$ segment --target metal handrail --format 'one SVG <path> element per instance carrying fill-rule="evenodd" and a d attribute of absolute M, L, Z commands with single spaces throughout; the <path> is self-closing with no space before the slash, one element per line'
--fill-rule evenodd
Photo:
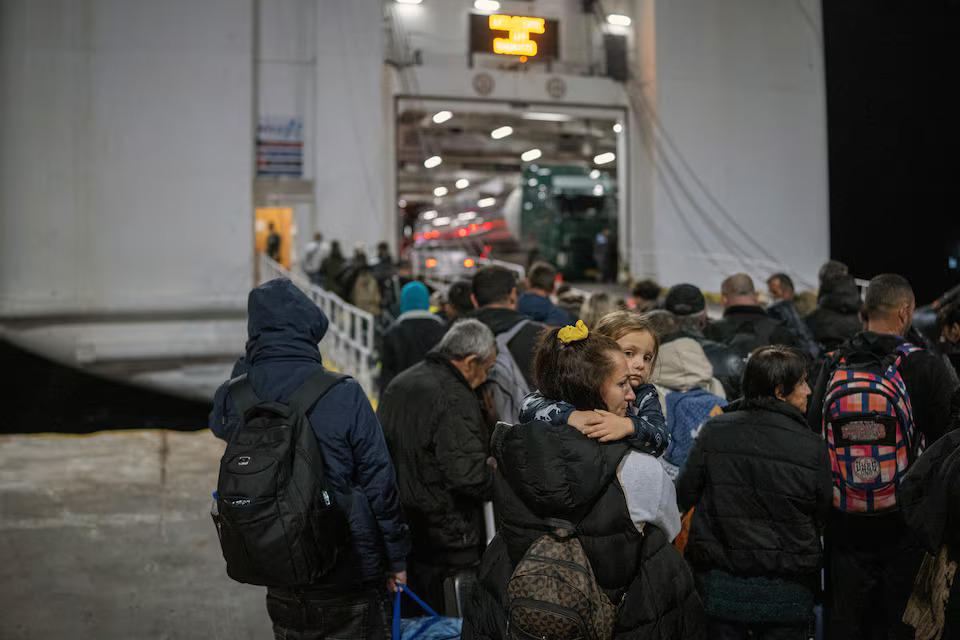
<path fill-rule="evenodd" d="M 290 271 L 264 254 L 259 254 L 259 284 L 277 278 L 284 278 L 291 281 L 321 309 L 329 320 L 329 327 L 319 346 L 326 362 L 338 370 L 355 378 L 368 395 L 374 394 L 373 380 L 374 356 L 374 329 L 375 319 L 373 315 L 346 302 L 336 295 L 312 283 L 307 276 Z"/>

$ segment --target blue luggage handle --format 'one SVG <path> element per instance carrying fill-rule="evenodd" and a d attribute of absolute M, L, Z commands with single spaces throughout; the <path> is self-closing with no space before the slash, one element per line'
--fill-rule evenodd
<path fill-rule="evenodd" d="M 392 635 L 393 640 L 400 640 L 401 602 L 401 594 L 405 592 L 427 612 L 434 618 L 438 619 L 441 617 L 435 611 L 420 598 L 406 585 L 401 583 L 396 583 L 397 589 L 394 604 Z M 425 625 L 410 640 L 415 640 L 415 637 L 419 635 L 429 627 Z"/>

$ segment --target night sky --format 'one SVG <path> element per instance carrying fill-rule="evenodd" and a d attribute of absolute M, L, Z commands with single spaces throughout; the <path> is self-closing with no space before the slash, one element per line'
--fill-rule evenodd
<path fill-rule="evenodd" d="M 900 272 L 912 282 L 919 305 L 929 302 L 949 287 L 960 282 L 960 269 L 949 267 L 949 256 L 960 257 L 960 113 L 958 101 L 960 78 L 960 0 L 823 0 L 828 116 L 829 179 L 832 257 L 848 264 L 853 274 L 866 279 L 883 272 Z"/>

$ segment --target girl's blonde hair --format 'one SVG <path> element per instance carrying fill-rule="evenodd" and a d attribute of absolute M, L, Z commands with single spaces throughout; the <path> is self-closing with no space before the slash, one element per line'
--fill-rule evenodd
<path fill-rule="evenodd" d="M 590 330 L 600 335 L 604 335 L 616 341 L 631 333 L 638 332 L 649 332 L 653 338 L 655 348 L 654 357 L 654 363 L 659 352 L 660 338 L 653 323 L 643 314 L 630 310 L 616 310 L 604 315 Z"/>

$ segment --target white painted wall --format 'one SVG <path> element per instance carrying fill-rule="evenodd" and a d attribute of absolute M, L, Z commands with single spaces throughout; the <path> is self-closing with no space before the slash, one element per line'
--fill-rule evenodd
<path fill-rule="evenodd" d="M 392 146 L 387 135 L 384 118 L 389 102 L 383 88 L 383 37 L 381 0 L 322 0 L 316 13 L 316 99 L 311 137 L 307 139 L 314 161 L 311 174 L 315 181 L 317 219 L 319 228 L 328 240 L 339 239 L 348 256 L 356 242 L 363 242 L 371 247 L 393 235 L 391 224 L 395 205 L 392 201 L 393 186 L 387 182 L 388 166 L 393 163 Z"/>
<path fill-rule="evenodd" d="M 242 308 L 252 281 L 252 180 L 255 113 L 302 116 L 305 128 L 305 177 L 315 181 L 316 203 L 296 210 L 301 244 L 315 227 L 349 247 L 360 240 L 371 246 L 394 235 L 392 96 L 405 92 L 397 78 L 385 69 L 382 0 L 260 0 L 258 65 L 253 64 L 254 1 L 241 0 L 0 0 L 0 317 Z M 688 280 L 715 291 L 724 275 L 746 268 L 761 280 L 774 268 L 783 268 L 810 283 L 828 251 L 825 101 L 818 4 L 813 0 L 777 4 L 758 0 L 610 0 L 607 10 L 633 14 L 633 50 L 647 94 L 668 132 L 698 176 L 743 227 L 777 259 L 771 263 L 745 241 L 737 251 L 702 233 L 710 255 L 704 256 L 664 191 L 651 133 L 655 126 L 634 110 L 628 121 L 629 200 L 631 269 L 634 276 L 655 275 L 665 284 Z M 546 72 L 521 73 L 467 66 L 466 22 L 471 3 L 441 1 L 396 9 L 425 65 L 414 68 L 420 93 L 443 98 L 478 98 L 471 84 L 473 74 L 483 69 L 496 79 L 492 100 L 621 107 L 629 103 L 624 87 L 604 78 L 580 76 L 569 71 L 597 59 L 578 0 L 537 0 L 535 13 L 562 19 L 561 53 L 571 66 L 554 70 L 567 81 L 567 96 L 555 101 L 546 94 Z M 122 341 L 124 349 L 148 338 L 119 328 L 95 339 Z M 740 237 L 699 191 L 697 201 L 735 237 Z M 530 3 L 504 0 L 504 12 L 525 13 Z M 680 207 L 697 228 L 705 228 L 688 202 Z M 218 341 L 231 348 L 243 339 L 233 330 Z M 169 348 L 195 354 L 196 342 Z M 678 165 L 691 192 L 697 188 L 689 174 Z M 168 328 L 150 335 L 176 336 Z"/>
<path fill-rule="evenodd" d="M 257 118 L 297 118 L 303 125 L 304 144 L 303 151 L 303 179 L 312 181 L 315 171 L 315 145 L 308 142 L 314 136 L 316 100 L 316 42 L 317 0 L 260 0 L 258 16 L 257 89 Z M 292 202 L 281 201 L 273 204 L 293 207 L 292 256 L 294 264 L 303 257 L 303 247 L 311 240 L 314 232 L 320 229 L 312 199 L 305 195 Z"/>
<path fill-rule="evenodd" d="M 252 223 L 251 2 L 247 0 L 44 0 L 0 0 L 0 221 L 0 316 L 242 307 L 252 280 Z"/>
<path fill-rule="evenodd" d="M 632 89 L 643 94 L 694 174 L 685 169 L 675 151 L 665 155 L 704 214 L 699 212 L 675 182 L 656 146 L 657 123 L 632 108 L 621 158 L 629 175 L 626 232 L 620 239 L 633 276 L 654 276 L 666 284 L 688 280 L 715 292 L 726 275 L 748 270 L 760 283 L 775 270 L 785 270 L 804 282 L 814 284 L 816 271 L 828 254 L 826 121 L 819 5 L 812 0 L 784 3 L 741 0 L 720 3 L 713 0 L 632 0 L 604 4 L 607 11 L 631 15 L 631 54 L 638 83 Z M 579 11 L 580 2 L 553 0 L 535 4 L 504 1 L 501 13 L 529 13 L 561 20 L 561 62 L 551 75 L 534 67 L 525 73 L 490 69 L 482 59 L 471 69 L 466 68 L 466 21 L 470 3 L 426 3 L 415 6 L 392 6 L 412 49 L 420 49 L 424 65 L 410 68 L 421 96 L 478 99 L 470 81 L 477 72 L 489 72 L 496 84 L 489 100 L 620 106 L 631 103 L 624 86 L 603 78 L 566 73 L 595 61 L 602 53 L 590 50 L 585 32 L 594 23 Z M 553 100 L 546 92 L 546 80 L 553 75 L 562 75 L 569 89 L 563 100 Z M 697 187 L 694 176 L 757 244 L 751 243 Z M 724 243 L 703 219 L 705 215 L 732 238 Z M 396 94 L 408 91 L 397 76 L 393 83 Z M 668 182 L 678 205 L 672 203 L 662 182 Z"/>
<path fill-rule="evenodd" d="M 812 0 L 793 2 L 766 2 L 762 0 L 669 0 L 655 3 L 656 64 L 653 90 L 661 123 L 695 173 L 740 226 L 772 255 L 772 259 L 751 244 L 706 198 L 673 153 L 669 154 L 695 199 L 741 248 L 726 247 L 701 219 L 673 181 L 669 183 L 684 215 L 709 251 L 703 252 L 673 205 L 660 179 L 669 179 L 660 160 L 656 162 L 659 178 L 653 183 L 654 273 L 664 284 L 689 281 L 715 292 L 725 276 L 741 270 L 752 274 L 760 287 L 773 270 L 786 270 L 807 286 L 816 284 L 816 271 L 829 254 L 825 95 L 819 5 Z M 649 263 L 648 256 L 639 251 L 632 256 L 635 269 Z"/>

